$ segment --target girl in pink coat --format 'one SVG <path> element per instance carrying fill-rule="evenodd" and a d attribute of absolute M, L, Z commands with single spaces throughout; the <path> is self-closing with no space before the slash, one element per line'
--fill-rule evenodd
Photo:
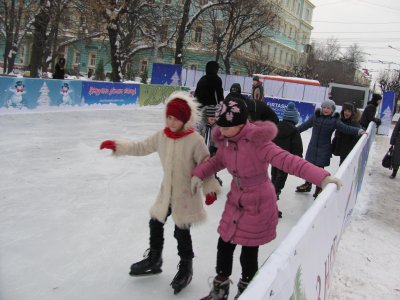
<path fill-rule="evenodd" d="M 276 238 L 276 228 L 278 221 L 277 199 L 274 187 L 267 173 L 269 164 L 285 172 L 305 179 L 319 186 L 323 187 L 330 183 L 336 183 L 339 189 L 340 183 L 338 179 L 331 176 L 327 171 L 308 162 L 298 156 L 293 155 L 277 146 L 272 141 L 278 132 L 275 124 L 271 122 L 263 122 L 249 123 L 245 104 L 242 99 L 228 96 L 220 105 L 216 113 L 218 127 L 213 132 L 213 139 L 219 146 L 215 156 L 194 168 L 192 172 L 192 193 L 195 193 L 202 184 L 202 180 L 226 168 L 232 176 L 231 187 L 218 229 L 219 235 L 216 270 L 218 275 L 214 278 L 212 291 L 204 299 L 227 299 L 229 291 L 229 277 L 232 273 L 233 255 L 236 246 L 241 244 L 242 248 L 240 259 L 242 270 L 242 276 L 238 284 L 238 293 L 234 299 L 238 298 L 258 270 L 258 247 Z"/>

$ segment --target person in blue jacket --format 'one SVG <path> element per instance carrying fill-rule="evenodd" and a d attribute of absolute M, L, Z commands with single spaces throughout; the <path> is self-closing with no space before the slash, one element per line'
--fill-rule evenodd
<path fill-rule="evenodd" d="M 321 104 L 321 108 L 318 108 L 313 116 L 297 127 L 297 129 L 300 133 L 312 127 L 312 133 L 305 157 L 306 160 L 322 168 L 330 165 L 330 161 L 332 154 L 332 146 L 331 141 L 333 132 L 337 130 L 346 134 L 355 136 L 364 134 L 366 132 L 362 129 L 346 125 L 339 119 L 339 114 L 335 113 L 335 102 L 331 100 L 326 100 Z M 312 186 L 311 182 L 306 182 L 296 188 L 296 192 L 307 192 L 311 191 Z M 317 186 L 313 196 L 315 199 L 321 191 Z"/>

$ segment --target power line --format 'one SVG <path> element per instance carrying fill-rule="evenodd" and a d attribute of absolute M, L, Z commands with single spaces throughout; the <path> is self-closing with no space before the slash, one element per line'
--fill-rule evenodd
<path fill-rule="evenodd" d="M 317 21 L 313 20 L 312 23 L 326 23 L 343 24 L 369 24 L 373 25 L 386 24 L 399 24 L 400 22 L 346 22 L 328 21 Z"/>

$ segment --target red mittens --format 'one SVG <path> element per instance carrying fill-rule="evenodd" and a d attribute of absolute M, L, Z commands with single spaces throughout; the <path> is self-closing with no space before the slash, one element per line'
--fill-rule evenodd
<path fill-rule="evenodd" d="M 217 197 L 215 193 L 210 193 L 206 195 L 206 199 L 205 201 L 206 205 L 210 205 L 214 203 L 217 199 Z"/>
<path fill-rule="evenodd" d="M 105 140 L 107 141 L 103 141 L 100 146 L 100 150 L 105 149 L 109 149 L 115 151 L 116 149 L 116 145 L 115 141 L 109 140 Z"/>

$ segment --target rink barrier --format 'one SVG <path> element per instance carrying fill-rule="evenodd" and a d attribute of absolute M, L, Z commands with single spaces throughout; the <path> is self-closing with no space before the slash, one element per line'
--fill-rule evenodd
<path fill-rule="evenodd" d="M 166 99 L 168 95 L 177 90 L 189 90 L 185 87 L 162 85 L 144 85 L 137 83 L 121 83 L 94 81 L 66 80 L 50 79 L 25 78 L 11 77 L 0 77 L 0 109 L 3 111 L 9 109 L 10 111 L 21 110 L 43 110 L 60 107 L 67 109 L 69 107 L 90 106 L 97 107 L 102 106 L 151 105 L 156 105 L 162 103 Z"/>
<path fill-rule="evenodd" d="M 339 242 L 343 233 L 350 222 L 352 213 L 357 200 L 357 196 L 360 191 L 370 149 L 374 139 L 376 130 L 375 123 L 371 122 L 367 131 L 369 136 L 363 135 L 334 175 L 342 181 L 343 185 L 339 191 L 333 183 L 328 185 L 290 231 L 286 237 L 260 268 L 248 287 L 239 299 L 244 300 L 256 300 L 309 299 L 327 299 L 332 274 Z"/>

